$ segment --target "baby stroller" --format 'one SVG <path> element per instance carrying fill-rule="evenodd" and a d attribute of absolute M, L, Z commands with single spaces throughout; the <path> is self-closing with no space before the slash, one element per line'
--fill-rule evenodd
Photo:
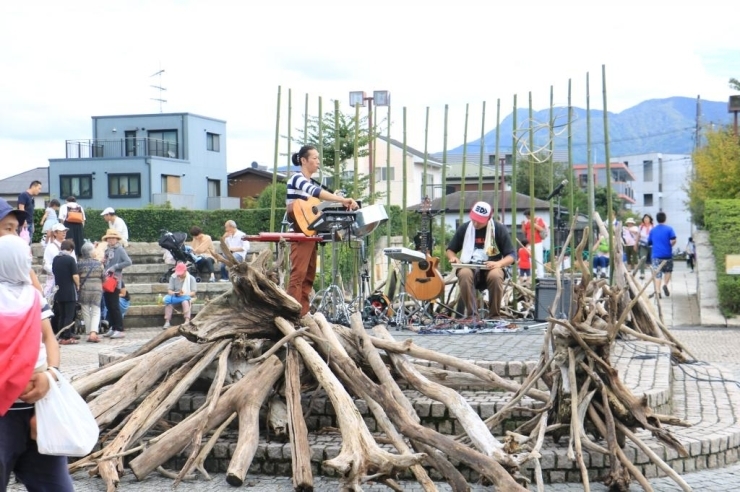
<path fill-rule="evenodd" d="M 198 259 L 189 247 L 184 244 L 187 237 L 187 233 L 181 232 L 171 232 L 163 230 L 158 242 L 159 246 L 166 250 L 170 253 L 177 263 L 185 263 L 189 274 L 193 276 L 197 282 L 202 282 L 196 265 Z M 168 283 L 170 278 L 174 274 L 175 268 L 173 264 L 168 270 L 160 279 L 160 283 Z"/>

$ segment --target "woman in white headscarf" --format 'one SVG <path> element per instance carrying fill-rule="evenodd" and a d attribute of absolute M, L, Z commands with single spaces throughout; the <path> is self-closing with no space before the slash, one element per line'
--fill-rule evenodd
<path fill-rule="evenodd" d="M 41 294 L 32 284 L 30 275 L 31 265 L 31 253 L 28 244 L 16 235 L 7 235 L 0 238 L 0 330 L 0 396 L 0 490 L 6 490 L 12 471 L 28 490 L 57 490 L 65 492 L 73 492 L 74 488 L 68 471 L 66 457 L 40 455 L 35 441 L 35 430 L 34 403 L 44 397 L 49 389 L 49 380 L 44 372 L 50 367 L 58 367 L 60 358 L 58 345 L 54 337 L 48 317 L 52 314 Z"/>

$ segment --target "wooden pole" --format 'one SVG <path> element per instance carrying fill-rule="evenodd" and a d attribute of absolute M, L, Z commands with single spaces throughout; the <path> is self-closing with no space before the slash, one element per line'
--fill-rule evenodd
<path fill-rule="evenodd" d="M 512 126 L 512 155 L 511 178 L 510 204 L 511 210 L 511 234 L 513 238 L 517 238 L 517 187 L 516 183 L 517 159 L 517 137 L 516 133 L 517 129 L 517 96 L 516 93 L 513 97 Z M 517 268 L 512 268 L 512 281 L 516 283 L 518 276 Z M 502 206 L 502 220 L 504 212 Z"/>
<path fill-rule="evenodd" d="M 292 164 L 291 146 L 292 144 L 291 132 L 292 126 L 292 89 L 288 88 L 288 101 L 287 124 L 287 170 L 286 175 L 290 178 L 290 172 Z"/>
<path fill-rule="evenodd" d="M 447 170 L 448 122 L 448 112 L 449 106 L 445 103 L 444 114 L 443 143 L 442 166 L 442 196 L 441 207 L 442 211 L 440 220 L 441 224 L 441 232 L 440 237 L 443 239 L 440 242 L 440 257 L 443 258 L 446 246 L 445 242 L 446 236 L 446 212 L 447 190 Z"/>
<path fill-rule="evenodd" d="M 402 156 L 402 160 L 403 164 L 402 168 L 403 180 L 402 207 L 402 245 L 405 247 L 408 243 L 408 221 L 407 198 L 407 179 L 408 175 L 407 168 L 407 108 L 403 107 L 403 133 Z"/>
<path fill-rule="evenodd" d="M 482 106 L 481 126 L 480 149 L 479 163 L 478 190 L 478 200 L 482 200 L 483 192 L 483 176 L 485 144 L 485 125 L 486 107 L 486 103 L 487 102 L 483 101 Z"/>
<path fill-rule="evenodd" d="M 606 78 L 605 65 L 602 65 L 602 83 L 603 105 L 604 144 L 605 154 L 606 183 L 607 197 L 607 215 L 609 222 L 608 228 L 609 236 L 609 251 L 614 252 L 614 242 L 616 239 L 614 236 L 614 220 L 611 216 L 613 210 L 612 195 L 612 181 L 610 159 L 609 130 L 608 125 L 607 97 Z M 610 281 L 613 282 L 614 272 L 614 267 L 616 262 L 613 257 L 609 263 L 610 267 Z"/>
<path fill-rule="evenodd" d="M 501 213 L 500 217 L 503 222 L 503 209 L 504 185 L 503 168 L 499 175 L 499 165 L 501 161 L 500 154 L 500 97 L 497 101 L 496 119 L 495 154 L 496 161 L 494 164 L 495 181 L 496 185 L 494 195 L 494 215 L 499 216 L 499 199 L 501 202 Z"/>
<path fill-rule="evenodd" d="M 589 261 L 591 264 L 591 268 L 593 268 L 593 252 L 592 252 L 594 240 L 593 234 L 594 208 L 595 204 L 594 189 L 594 181 L 592 155 L 591 142 L 591 123 L 590 100 L 590 89 L 589 74 L 587 71 L 586 78 L 586 115 L 587 159 L 587 170 L 588 212 L 589 236 L 588 241 Z"/>
<path fill-rule="evenodd" d="M 463 153 L 463 158 L 461 176 L 461 189 L 459 213 L 459 221 L 461 225 L 464 220 L 464 213 L 466 206 L 466 171 L 467 149 L 468 146 L 467 141 L 468 126 L 469 104 L 466 102 L 466 107 L 464 124 Z"/>
<path fill-rule="evenodd" d="M 535 157 L 533 153 L 534 147 L 533 112 L 532 92 L 528 92 L 528 141 L 529 147 L 528 160 L 529 182 L 529 192 L 530 224 L 530 230 L 531 240 L 530 245 L 531 271 L 532 287 L 536 285 L 537 274 L 535 248 L 535 230 L 534 225 L 536 220 L 535 201 L 534 203 L 535 185 L 534 173 L 535 167 Z M 543 262 L 544 260 L 544 251 L 543 253 Z"/>
<path fill-rule="evenodd" d="M 575 178 L 572 147 L 573 125 L 572 86 L 571 78 L 568 81 L 568 124 L 567 122 L 568 134 L 567 140 L 568 150 L 569 190 L 570 191 L 569 208 L 570 225 L 573 226 L 573 221 L 577 219 L 574 200 Z M 576 241 L 575 234 L 572 234 L 570 246 L 571 258 L 571 266 L 575 267 L 575 247 Z"/>
<path fill-rule="evenodd" d="M 272 185 L 273 185 L 271 201 L 270 227 L 270 231 L 275 232 L 275 225 L 276 219 L 275 214 L 276 210 L 277 188 L 276 190 L 277 178 L 277 172 L 279 156 L 279 136 L 280 118 L 281 96 L 281 86 L 278 86 L 275 135 L 274 158 L 273 174 Z"/>

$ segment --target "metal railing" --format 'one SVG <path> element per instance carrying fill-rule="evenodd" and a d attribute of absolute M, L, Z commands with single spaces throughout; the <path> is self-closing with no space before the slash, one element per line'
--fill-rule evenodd
<path fill-rule="evenodd" d="M 66 159 L 133 157 L 152 156 L 180 159 L 179 145 L 174 142 L 149 138 L 124 138 L 120 139 L 66 140 Z"/>

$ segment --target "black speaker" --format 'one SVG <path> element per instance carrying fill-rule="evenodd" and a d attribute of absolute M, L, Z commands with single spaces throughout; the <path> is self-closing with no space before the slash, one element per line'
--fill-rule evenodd
<path fill-rule="evenodd" d="M 545 321 L 550 314 L 551 308 L 553 317 L 558 318 L 570 318 L 574 312 L 573 281 L 569 278 L 561 278 L 562 290 L 558 305 L 553 307 L 557 291 L 557 283 L 555 278 L 547 277 L 538 279 L 535 291 L 535 309 L 534 318 L 538 321 Z"/>

